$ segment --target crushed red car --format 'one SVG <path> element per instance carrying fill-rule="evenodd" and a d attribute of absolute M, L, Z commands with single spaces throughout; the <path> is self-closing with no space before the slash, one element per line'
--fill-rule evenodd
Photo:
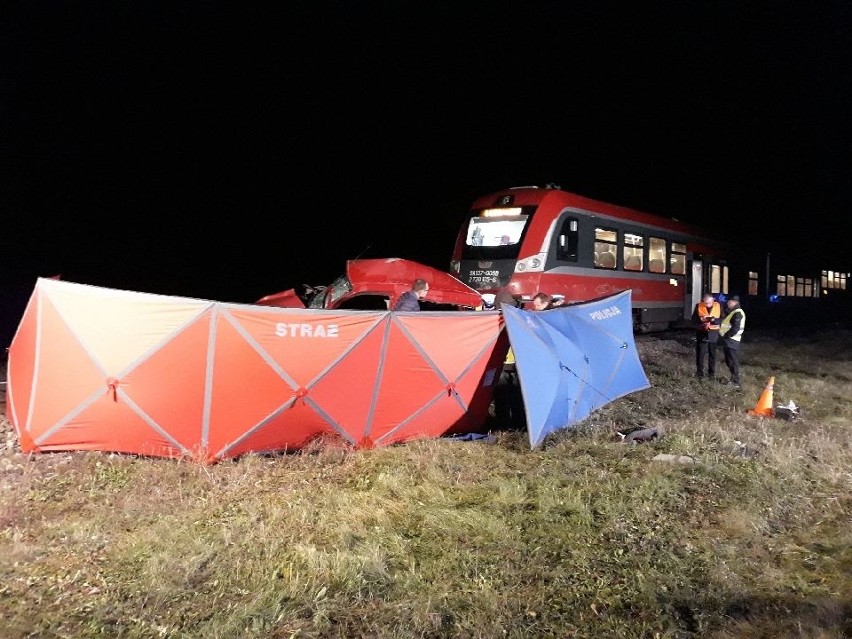
<path fill-rule="evenodd" d="M 421 309 L 426 310 L 475 310 L 483 305 L 482 295 L 450 274 L 415 261 L 398 258 L 353 259 L 346 262 L 346 273 L 327 286 L 317 287 L 306 286 L 302 295 L 291 289 L 265 296 L 255 303 L 259 305 L 293 308 L 372 310 L 388 310 L 403 293 L 410 289 L 415 279 L 422 278 L 429 282 L 429 290 L 425 300 L 421 300 Z"/>

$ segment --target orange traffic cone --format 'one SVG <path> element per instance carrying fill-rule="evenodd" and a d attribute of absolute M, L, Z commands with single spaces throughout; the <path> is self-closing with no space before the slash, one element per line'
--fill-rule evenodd
<path fill-rule="evenodd" d="M 774 377 L 770 377 L 754 409 L 747 412 L 750 415 L 765 417 L 774 417 L 773 400 L 774 382 L 775 378 Z"/>

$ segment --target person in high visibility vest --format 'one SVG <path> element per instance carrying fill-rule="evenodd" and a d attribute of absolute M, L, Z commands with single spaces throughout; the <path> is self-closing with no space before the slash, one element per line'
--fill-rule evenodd
<path fill-rule="evenodd" d="M 711 293 L 705 293 L 701 301 L 696 305 L 692 315 L 692 323 L 696 326 L 695 340 L 695 353 L 696 375 L 697 379 L 705 379 L 705 358 L 707 363 L 706 376 L 712 381 L 715 377 L 716 355 L 721 319 L 721 306 Z"/>
<path fill-rule="evenodd" d="M 726 301 L 727 313 L 720 325 L 719 333 L 724 351 L 725 361 L 732 378 L 727 382 L 737 390 L 741 388 L 739 357 L 742 336 L 744 331 L 746 319 L 745 312 L 740 306 L 740 299 L 738 295 L 733 295 Z"/>

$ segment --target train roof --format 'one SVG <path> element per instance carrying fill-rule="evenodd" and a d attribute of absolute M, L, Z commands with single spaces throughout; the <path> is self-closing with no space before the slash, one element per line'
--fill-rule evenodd
<path fill-rule="evenodd" d="M 619 219 L 637 222 L 701 238 L 724 241 L 718 234 L 699 225 L 683 222 L 675 218 L 670 218 L 606 202 L 563 190 L 553 186 L 523 186 L 509 188 L 478 197 L 471 208 L 478 209 L 502 206 L 540 206 L 547 202 L 556 200 L 558 208 L 572 207 L 585 211 L 602 214 Z"/>

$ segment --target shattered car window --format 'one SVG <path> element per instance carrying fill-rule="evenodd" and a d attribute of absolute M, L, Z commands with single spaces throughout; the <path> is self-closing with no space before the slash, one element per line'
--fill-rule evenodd
<path fill-rule="evenodd" d="M 324 303 L 326 298 L 328 294 L 329 289 L 325 289 L 315 294 L 310 298 L 307 308 L 316 309 L 321 309 L 325 307 Z"/>
<path fill-rule="evenodd" d="M 328 288 L 326 292 L 327 303 L 323 306 L 329 307 L 333 306 L 339 299 L 352 290 L 352 286 L 347 277 L 341 276 L 334 281 Z"/>

